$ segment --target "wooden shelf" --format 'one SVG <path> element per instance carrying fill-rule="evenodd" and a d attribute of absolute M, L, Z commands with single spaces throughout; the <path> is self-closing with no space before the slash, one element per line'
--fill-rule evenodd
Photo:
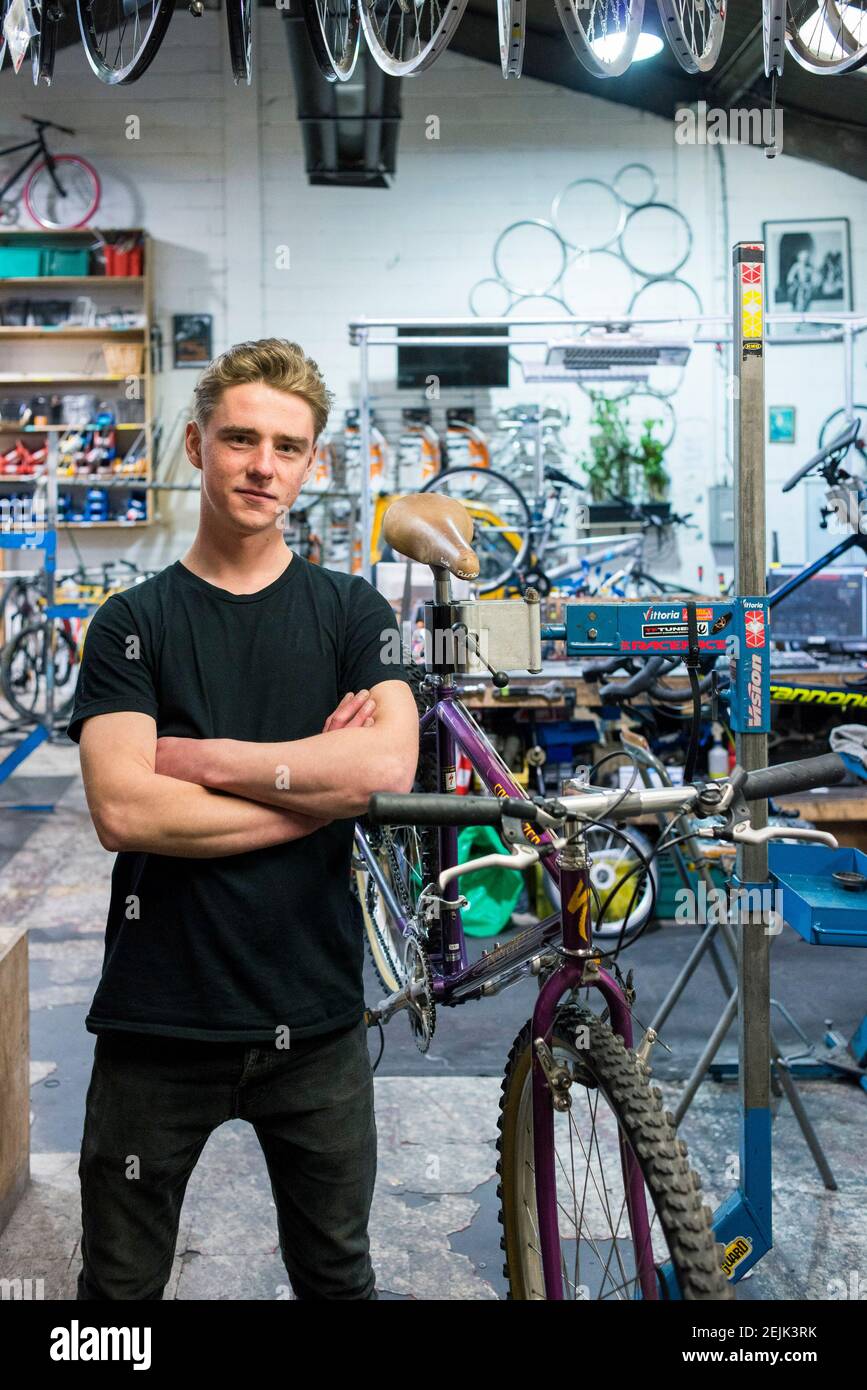
<path fill-rule="evenodd" d="M 148 519 L 143 520 L 131 521 L 122 520 L 57 522 L 57 529 L 105 528 L 109 527 L 130 529 L 143 527 L 152 524 Z"/>
<path fill-rule="evenodd" d="M 0 307 L 14 297 L 71 300 L 78 295 L 92 295 L 100 307 L 119 305 L 142 320 L 138 326 L 102 324 L 0 325 L 0 358 L 9 370 L 0 372 L 0 396 L 47 396 L 69 393 L 92 395 L 98 402 L 120 392 L 119 388 L 132 381 L 139 382 L 141 421 L 125 421 L 110 427 L 117 431 L 118 462 L 122 462 L 137 435 L 142 434 L 148 455 L 151 451 L 154 406 L 151 364 L 147 348 L 153 312 L 152 300 L 151 243 L 143 227 L 91 226 L 52 232 L 39 228 L 0 228 L 0 247 L 32 248 L 41 245 L 98 252 L 103 243 L 136 238 L 142 245 L 143 259 L 140 274 L 116 276 L 94 273 L 104 267 L 101 259 L 73 258 L 69 265 L 80 264 L 91 273 L 80 275 L 12 275 L 0 278 Z M 56 477 L 60 493 L 80 504 L 87 488 L 97 488 L 109 498 L 114 488 L 118 504 L 129 494 L 145 489 L 153 476 L 150 461 L 136 458 L 137 473 L 82 474 Z M 98 428 L 95 420 L 87 424 L 19 424 L 0 419 L 0 439 L 7 450 L 15 438 L 37 437 L 33 449 L 48 441 L 50 446 L 63 436 Z M 154 521 L 155 497 L 144 491 L 146 516 L 140 520 L 111 519 L 57 522 L 60 529 L 134 529 L 148 526 Z M 32 474 L 0 474 L 0 494 L 7 498 L 16 486 L 27 496 L 29 487 L 44 486 L 45 469 Z M 139 372 L 107 370 L 108 346 L 120 347 L 129 344 L 129 357 L 141 364 Z M 57 367 L 27 370 L 60 359 Z M 48 346 L 52 338 L 64 344 L 53 352 Z M 128 354 L 117 352 L 117 361 L 123 361 Z M 0 550 L 0 570 L 5 557 Z"/>
<path fill-rule="evenodd" d="M 144 276 L 136 276 L 80 275 L 76 276 L 0 277 L 0 290 L 7 286 L 20 287 L 49 287 L 57 285 L 69 286 L 84 285 L 91 287 L 122 285 L 128 286 L 144 284 Z"/>
<path fill-rule="evenodd" d="M 102 241 L 110 237 L 127 237 L 144 235 L 144 228 L 101 228 L 91 227 L 49 230 L 45 228 L 24 228 L 4 227 L 0 228 L 0 241 L 10 237 L 27 239 L 37 237 L 43 240 L 86 239 Z"/>
<path fill-rule="evenodd" d="M 144 337 L 147 331 L 145 326 L 124 328 L 79 326 L 63 326 L 53 327 L 44 326 L 0 326 L 0 339 L 23 339 L 47 336 L 54 338 L 91 339 L 103 339 L 123 337 L 127 338 Z"/>
<path fill-rule="evenodd" d="M 58 486 L 92 486 L 109 485 L 119 488 L 124 485 L 139 487 L 150 481 L 150 474 L 134 475 L 117 473 L 112 475 L 68 476 L 58 475 Z M 16 483 L 36 483 L 46 476 L 42 467 L 38 473 L 20 474 L 0 474 L 0 485 L 7 482 Z"/>
<path fill-rule="evenodd" d="M 0 385 L 33 384 L 49 385 L 55 383 L 86 383 L 123 382 L 129 380 L 145 380 L 144 374 L 123 373 L 119 374 L 64 373 L 59 371 L 48 374 L 29 374 L 17 375 L 0 373 Z"/>
<path fill-rule="evenodd" d="M 81 431 L 93 430 L 97 428 L 95 421 L 85 425 L 62 424 L 54 424 L 38 426 L 34 425 L 21 426 L 0 421 L 0 434 L 7 433 L 19 434 L 26 433 L 42 434 L 55 432 L 66 433 L 76 430 Z M 138 423 L 120 423 L 112 425 L 111 429 L 119 431 L 145 430 L 145 421 Z"/>

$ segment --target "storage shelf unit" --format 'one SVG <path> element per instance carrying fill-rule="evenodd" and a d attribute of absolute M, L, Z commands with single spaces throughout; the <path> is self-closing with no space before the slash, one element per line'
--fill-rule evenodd
<path fill-rule="evenodd" d="M 34 308 L 52 299 L 72 303 L 81 296 L 91 300 L 97 314 L 109 314 L 121 307 L 142 317 L 141 326 L 0 324 L 0 398 L 20 390 L 22 401 L 33 396 L 92 395 L 117 416 L 122 403 L 139 418 L 117 422 L 115 444 L 120 457 L 144 434 L 144 467 L 134 474 L 58 476 L 59 493 L 73 499 L 73 510 L 80 508 L 83 488 L 92 487 L 108 493 L 109 507 L 127 502 L 128 492 L 140 492 L 152 477 L 152 381 L 150 363 L 151 302 L 150 241 L 139 228 L 90 229 L 67 231 L 0 229 L 0 250 L 11 248 L 24 253 L 22 269 L 39 248 L 48 247 L 59 274 L 0 274 L 0 319 L 5 320 L 11 301 L 28 300 Z M 103 244 L 132 236 L 142 243 L 142 275 L 91 274 Z M 78 426 L 54 423 L 22 426 L 0 414 L 0 454 L 8 453 L 19 438 L 32 453 L 39 448 L 39 440 L 75 429 L 95 429 L 95 421 Z M 122 517 L 59 522 L 60 527 L 142 527 L 153 521 L 153 492 L 145 491 L 146 518 L 132 521 Z M 109 369 L 118 366 L 101 352 L 101 347 L 140 347 L 140 369 L 130 373 Z M 0 474 L 0 484 L 35 485 L 43 470 L 22 474 Z M 87 253 L 86 274 L 69 274 L 69 253 Z M 112 387 L 137 383 L 134 397 Z M 47 403 L 44 414 L 55 413 Z"/>

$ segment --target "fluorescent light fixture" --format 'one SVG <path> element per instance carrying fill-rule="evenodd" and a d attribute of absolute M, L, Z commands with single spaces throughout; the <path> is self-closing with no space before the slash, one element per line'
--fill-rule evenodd
<path fill-rule="evenodd" d="M 592 41 L 591 48 L 602 62 L 613 62 L 618 57 L 623 47 L 623 41 L 620 35 L 614 33 L 601 36 Z M 640 62 L 657 56 L 663 47 L 663 41 L 659 36 L 652 33 L 643 32 L 639 35 L 633 55 L 632 62 Z"/>
<path fill-rule="evenodd" d="M 658 340 L 647 339 L 633 332 L 589 332 L 580 338 L 563 339 L 550 341 L 547 346 L 546 365 L 564 367 L 570 371 L 585 369 L 609 371 L 624 368 L 646 368 L 658 366 L 684 366 L 690 357 L 690 343 L 674 339 Z"/>
<path fill-rule="evenodd" d="M 572 368 L 560 363 L 529 363 L 521 365 L 525 383 L 541 383 L 616 382 L 629 382 L 634 386 L 648 384 L 648 373 L 640 368 L 632 368 L 623 366 L 616 368 L 606 368 L 605 366 Z"/>

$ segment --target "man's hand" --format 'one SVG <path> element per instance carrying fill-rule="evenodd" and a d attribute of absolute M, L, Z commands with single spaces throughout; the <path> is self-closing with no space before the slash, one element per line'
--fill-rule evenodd
<path fill-rule="evenodd" d="M 345 695 L 336 709 L 326 720 L 322 732 L 325 733 L 339 729 L 367 727 L 373 727 L 376 702 L 366 689 L 355 694 L 350 692 Z"/>

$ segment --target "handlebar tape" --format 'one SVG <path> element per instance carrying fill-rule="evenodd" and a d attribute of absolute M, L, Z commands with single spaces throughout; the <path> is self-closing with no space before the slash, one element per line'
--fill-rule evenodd
<path fill-rule="evenodd" d="M 536 820 L 537 808 L 534 802 L 520 798 L 503 798 L 430 793 L 399 794 L 376 793 L 370 798 L 367 816 L 373 825 L 403 824 L 428 825 L 499 825 L 504 814 L 523 820 Z"/>
<path fill-rule="evenodd" d="M 748 773 L 743 786 L 745 800 L 752 801 L 807 791 L 818 786 L 838 783 L 846 777 L 847 770 L 839 754 L 829 753 L 812 758 L 786 763 Z"/>

